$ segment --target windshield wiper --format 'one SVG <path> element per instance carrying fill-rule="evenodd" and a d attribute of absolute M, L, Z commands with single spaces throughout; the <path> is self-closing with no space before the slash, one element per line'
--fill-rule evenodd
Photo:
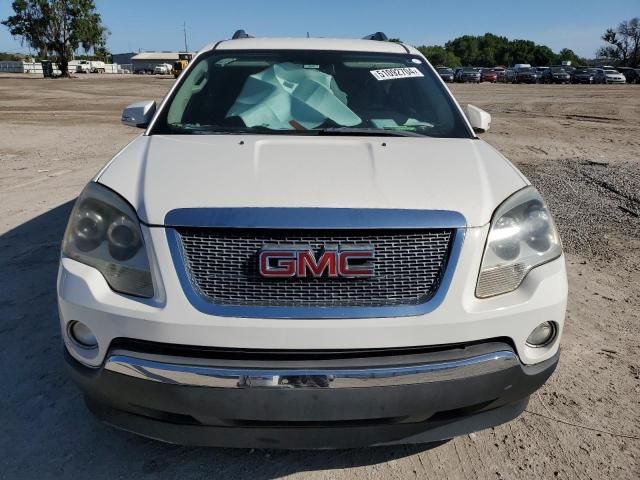
<path fill-rule="evenodd" d="M 311 132 L 316 132 L 320 135 L 330 135 L 377 136 L 415 137 L 425 137 L 425 135 L 410 131 L 404 130 L 381 129 L 377 128 L 340 127 L 330 127 L 326 128 L 309 130 Z"/>
<path fill-rule="evenodd" d="M 211 127 L 213 128 L 192 130 L 192 133 L 205 135 L 208 134 L 230 135 L 239 134 L 259 135 L 280 134 L 288 132 L 284 130 L 276 130 L 263 127 L 230 128 L 222 127 Z"/>
<path fill-rule="evenodd" d="M 218 134 L 222 135 L 245 134 L 253 134 L 257 135 L 268 134 L 280 134 L 290 132 L 289 130 L 278 130 L 260 126 L 252 127 L 232 127 L 216 125 L 170 125 L 170 129 L 177 133 L 203 135 L 214 135 Z"/>
<path fill-rule="evenodd" d="M 348 127 L 328 127 L 316 129 L 301 130 L 291 129 L 272 129 L 263 126 L 245 127 L 230 127 L 215 125 L 170 125 L 170 128 L 176 133 L 202 135 L 231 135 L 235 134 L 274 135 L 319 135 L 372 136 L 416 137 L 425 137 L 425 135 L 410 131 L 389 129 Z"/>

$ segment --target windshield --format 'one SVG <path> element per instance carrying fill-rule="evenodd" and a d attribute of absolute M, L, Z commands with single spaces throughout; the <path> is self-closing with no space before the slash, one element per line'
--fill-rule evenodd
<path fill-rule="evenodd" d="M 450 68 L 446 68 L 440 67 L 437 69 L 439 73 L 452 74 L 453 72 L 454 71 Z"/>
<path fill-rule="evenodd" d="M 565 69 L 561 67 L 552 67 L 551 70 L 554 73 L 566 73 Z"/>
<path fill-rule="evenodd" d="M 316 51 L 213 51 L 200 57 L 180 82 L 153 126 L 151 134 L 277 133 L 282 134 L 377 134 L 381 132 L 388 135 L 468 138 L 473 137 L 462 116 L 439 79 L 421 58 L 409 55 Z"/>
<path fill-rule="evenodd" d="M 618 74 L 619 72 L 615 70 L 605 70 L 605 73 L 608 74 Z"/>

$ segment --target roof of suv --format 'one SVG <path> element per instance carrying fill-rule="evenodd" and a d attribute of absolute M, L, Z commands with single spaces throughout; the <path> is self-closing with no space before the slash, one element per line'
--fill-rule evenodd
<path fill-rule="evenodd" d="M 243 38 L 232 40 L 224 40 L 218 43 L 213 43 L 205 47 L 202 51 L 208 51 L 213 49 L 220 50 L 317 50 L 392 53 L 408 53 L 419 56 L 419 51 L 413 47 L 407 45 L 386 41 L 348 39 L 302 38 Z"/>

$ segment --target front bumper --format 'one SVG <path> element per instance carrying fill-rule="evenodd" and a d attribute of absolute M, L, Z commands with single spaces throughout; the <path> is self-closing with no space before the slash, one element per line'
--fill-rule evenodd
<path fill-rule="evenodd" d="M 419 315 L 360 318 L 254 318 L 216 315 L 199 311 L 189 300 L 176 272 L 165 229 L 142 226 L 156 285 L 156 298 L 147 300 L 128 297 L 112 291 L 102 275 L 96 269 L 67 258 L 61 260 L 58 281 L 58 299 L 62 337 L 69 352 L 76 360 L 90 367 L 102 366 L 114 339 L 129 338 L 159 343 L 224 348 L 302 350 L 397 348 L 459 344 L 501 337 L 509 339 L 522 364 L 532 365 L 550 358 L 557 352 L 559 340 L 543 348 L 532 349 L 526 345 L 527 336 L 543 321 L 554 321 L 558 327 L 558 339 L 562 333 L 567 297 L 567 283 L 564 258 L 560 258 L 531 271 L 516 291 L 488 299 L 477 299 L 475 292 L 488 227 L 468 228 L 449 286 L 438 307 Z M 68 324 L 72 321 L 80 321 L 90 328 L 97 338 L 98 348 L 90 350 L 80 348 L 68 336 Z"/>
<path fill-rule="evenodd" d="M 526 406 L 528 397 L 547 380 L 557 365 L 559 354 L 535 365 L 523 365 L 509 343 L 496 341 L 439 349 L 410 349 L 404 352 L 350 352 L 346 358 L 317 357 L 295 358 L 275 354 L 243 355 L 239 360 L 228 352 L 201 350 L 197 356 L 185 357 L 163 346 L 133 350 L 116 346 L 110 349 L 101 368 L 89 368 L 79 363 L 66 352 L 65 356 L 71 375 L 85 393 L 89 407 L 101 419 L 117 427 L 166 442 L 192 445 L 255 448 L 351 448 L 396 443 L 418 443 L 438 441 L 503 423 L 517 417 Z"/>

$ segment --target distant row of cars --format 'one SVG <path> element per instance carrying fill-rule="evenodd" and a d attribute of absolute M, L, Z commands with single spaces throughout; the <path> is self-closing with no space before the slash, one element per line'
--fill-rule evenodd
<path fill-rule="evenodd" d="M 472 67 L 462 67 L 454 69 L 447 67 L 437 67 L 437 71 L 445 82 L 471 83 L 492 82 L 516 83 L 575 84 L 611 84 L 640 83 L 640 70 L 626 67 L 615 68 L 610 66 L 594 67 L 575 67 L 564 65 L 545 67 L 533 67 L 527 64 L 517 64 L 513 68 L 497 67 L 492 68 Z"/>

